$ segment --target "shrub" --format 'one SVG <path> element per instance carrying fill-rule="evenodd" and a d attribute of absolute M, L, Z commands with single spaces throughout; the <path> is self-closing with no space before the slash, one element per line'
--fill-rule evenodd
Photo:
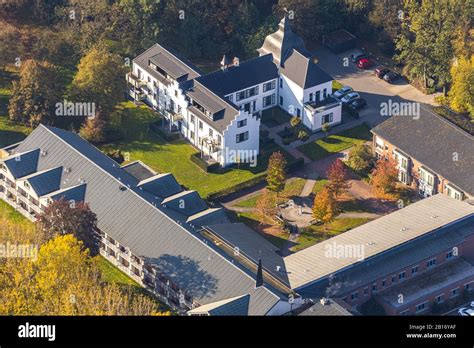
<path fill-rule="evenodd" d="M 216 162 L 216 163 L 209 164 L 201 158 L 199 153 L 195 153 L 190 156 L 190 160 L 197 165 L 202 169 L 207 172 L 217 172 L 220 168 L 220 164 Z"/>
<path fill-rule="evenodd" d="M 302 141 L 306 141 L 309 137 L 308 133 L 304 130 L 300 130 L 298 133 L 298 139 Z"/>
<path fill-rule="evenodd" d="M 121 151 L 122 150 L 115 149 L 117 150 L 113 150 L 109 151 L 106 153 L 107 155 L 108 156 L 117 162 L 117 163 L 121 164 L 123 163 L 125 159 Z"/>
<path fill-rule="evenodd" d="M 301 119 L 299 117 L 293 116 L 290 121 L 290 123 L 292 127 L 296 127 L 301 124 Z"/>

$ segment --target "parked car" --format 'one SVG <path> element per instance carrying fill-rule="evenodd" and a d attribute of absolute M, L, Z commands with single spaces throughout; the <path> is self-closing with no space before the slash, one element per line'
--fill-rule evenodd
<path fill-rule="evenodd" d="M 373 62 L 367 58 L 362 58 L 357 61 L 357 67 L 361 69 L 366 69 L 372 66 L 373 64 Z"/>
<path fill-rule="evenodd" d="M 353 91 L 353 89 L 352 88 L 348 86 L 345 86 L 335 92 L 333 95 L 335 96 L 333 97 L 340 98 L 342 97 L 346 94 Z"/>
<path fill-rule="evenodd" d="M 386 74 L 385 74 L 383 78 L 386 82 L 391 83 L 392 83 L 400 79 L 401 77 L 401 75 L 395 72 L 391 71 Z"/>
<path fill-rule="evenodd" d="M 364 58 L 368 58 L 368 55 L 363 52 L 359 50 L 357 50 L 353 52 L 350 57 L 352 62 L 356 62 L 361 59 Z"/>
<path fill-rule="evenodd" d="M 367 105 L 366 101 L 362 98 L 357 98 L 359 99 L 355 99 L 348 103 L 348 107 L 356 111 L 365 108 Z"/>
<path fill-rule="evenodd" d="M 356 99 L 360 98 L 360 95 L 356 92 L 352 92 L 345 95 L 345 96 L 341 98 L 341 101 L 345 104 L 346 104 Z"/>
<path fill-rule="evenodd" d="M 374 72 L 377 77 L 381 79 L 390 71 L 388 68 L 382 66 L 378 66 L 375 70 Z"/>
<path fill-rule="evenodd" d="M 460 314 L 462 316 L 474 316 L 474 309 L 470 308 L 472 309 L 465 308 L 461 308 L 458 310 L 458 314 Z"/>

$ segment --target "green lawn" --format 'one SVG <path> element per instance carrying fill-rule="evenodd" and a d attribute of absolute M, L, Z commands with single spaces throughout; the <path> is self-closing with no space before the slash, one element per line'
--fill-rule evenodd
<path fill-rule="evenodd" d="M 291 115 L 286 112 L 279 107 L 276 107 L 262 111 L 262 116 L 261 121 L 269 128 L 277 126 L 284 123 L 290 122 L 291 118 Z"/>
<path fill-rule="evenodd" d="M 328 182 L 328 180 L 326 179 L 318 179 L 313 187 L 312 193 L 317 194 Z"/>
<path fill-rule="evenodd" d="M 204 199 L 210 194 L 251 179 L 265 171 L 271 153 L 278 150 L 282 151 L 288 159 L 293 158 L 275 144 L 268 144 L 261 148 L 262 155 L 258 159 L 257 166 L 253 168 L 245 165 L 227 171 L 223 173 L 206 173 L 190 160 L 190 155 L 198 151 L 184 140 L 168 142 L 149 129 L 149 123 L 157 120 L 159 116 L 146 106 L 137 107 L 131 102 L 121 103 L 117 113 L 113 116 L 114 122 L 119 123 L 125 134 L 125 139 L 116 144 L 103 146 L 102 150 L 120 149 L 129 157 L 130 161 L 141 160 L 156 171 L 161 173 L 172 172 L 178 181 L 189 189 L 197 190 Z"/>
<path fill-rule="evenodd" d="M 299 237 L 297 241 L 298 245 L 291 248 L 291 250 L 296 252 L 335 236 L 342 233 L 368 222 L 371 219 L 363 218 L 338 218 L 333 221 L 325 225 L 317 226 L 310 226 L 302 229 Z"/>
<path fill-rule="evenodd" d="M 312 160 L 318 160 L 330 155 L 347 149 L 358 143 L 367 141 L 372 138 L 369 127 L 365 123 L 342 132 L 317 140 L 313 142 L 302 145 L 297 148 L 299 150 Z"/>
<path fill-rule="evenodd" d="M 116 267 L 110 262 L 102 256 L 96 256 L 99 267 L 101 271 L 102 281 L 109 283 L 115 283 L 123 285 L 127 285 L 139 287 L 141 286 Z"/>
<path fill-rule="evenodd" d="M 298 196 L 301 192 L 305 184 L 306 180 L 301 178 L 294 178 L 289 180 L 285 183 L 285 187 L 283 191 L 279 195 L 278 200 L 284 201 L 294 196 Z M 256 195 L 251 197 L 245 200 L 240 201 L 236 206 L 238 207 L 251 208 L 255 208 L 256 202 L 261 195 Z"/>
<path fill-rule="evenodd" d="M 7 219 L 16 224 L 20 224 L 31 225 L 32 223 L 8 204 L 2 200 L 0 200 L 0 216 L 4 216 Z"/>
<path fill-rule="evenodd" d="M 8 101 L 11 94 L 11 81 L 15 78 L 16 74 L 7 70 L 6 72 L 0 72 L 0 147 L 3 147 L 22 141 L 32 130 L 24 126 L 16 123 L 9 120 L 8 115 Z"/>

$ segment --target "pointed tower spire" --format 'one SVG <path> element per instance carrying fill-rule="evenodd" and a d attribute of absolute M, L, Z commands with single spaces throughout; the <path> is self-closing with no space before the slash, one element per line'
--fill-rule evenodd
<path fill-rule="evenodd" d="M 262 262 L 260 258 L 259 257 L 258 269 L 257 267 L 256 283 L 255 288 L 257 288 L 263 286 L 263 275 Z"/>

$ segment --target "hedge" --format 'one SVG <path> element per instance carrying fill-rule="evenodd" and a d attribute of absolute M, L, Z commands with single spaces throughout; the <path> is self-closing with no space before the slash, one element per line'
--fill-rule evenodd
<path fill-rule="evenodd" d="M 161 121 L 155 121 L 157 122 L 150 123 L 149 128 L 163 138 L 168 141 L 173 141 L 178 140 L 180 136 L 179 132 L 175 132 L 169 133 L 164 131 L 160 128 L 159 124 L 161 124 Z"/>
<path fill-rule="evenodd" d="M 216 163 L 209 164 L 201 158 L 199 153 L 195 153 L 191 155 L 190 156 L 190 160 L 197 165 L 202 169 L 207 172 L 216 172 L 220 169 L 220 164 L 216 162 Z"/>
<path fill-rule="evenodd" d="M 266 180 L 266 174 L 267 173 L 263 172 L 248 180 L 222 190 L 210 193 L 207 198 L 209 200 L 214 200 L 231 194 L 241 190 L 247 188 L 254 186 L 263 182 Z"/>

